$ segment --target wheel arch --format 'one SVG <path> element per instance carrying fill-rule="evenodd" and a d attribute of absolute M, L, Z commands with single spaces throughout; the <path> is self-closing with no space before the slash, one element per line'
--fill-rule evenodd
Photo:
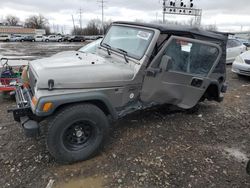
<path fill-rule="evenodd" d="M 113 116 L 110 110 L 106 104 L 102 100 L 98 100 L 98 99 L 96 100 L 87 100 L 79 101 L 68 103 L 62 104 L 60 105 L 56 108 L 55 109 L 53 113 L 56 113 L 61 110 L 70 106 L 80 104 L 92 104 L 96 106 L 102 110 L 105 114 L 107 116 L 111 115 L 113 118 Z"/>
<path fill-rule="evenodd" d="M 203 96 L 204 99 L 213 100 L 220 102 L 220 86 L 218 81 L 212 81 L 206 90 L 206 91 Z"/>
<path fill-rule="evenodd" d="M 38 105 L 36 109 L 36 115 L 39 116 L 46 117 L 44 116 L 49 116 L 55 113 L 61 109 L 66 107 L 68 106 L 75 105 L 81 103 L 89 103 L 95 105 L 101 109 L 107 116 L 111 116 L 113 120 L 118 118 L 117 113 L 108 99 L 104 94 L 100 93 L 88 93 L 86 94 L 78 94 L 62 95 L 46 97 L 40 99 L 38 103 Z M 42 109 L 43 105 L 47 102 L 52 102 L 53 104 L 53 109 L 50 111 L 46 113 L 42 111 Z"/>

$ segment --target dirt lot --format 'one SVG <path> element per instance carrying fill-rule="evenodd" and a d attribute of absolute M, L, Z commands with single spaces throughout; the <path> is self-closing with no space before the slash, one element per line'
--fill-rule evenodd
<path fill-rule="evenodd" d="M 0 187 L 28 187 L 33 188 L 46 186 L 50 180 L 54 181 L 53 187 L 63 188 L 136 187 L 213 187 L 219 188 L 238 187 L 250 187 L 250 176 L 246 175 L 245 168 L 247 158 L 250 154 L 250 79 L 232 74 L 228 65 L 228 76 L 229 90 L 223 103 L 207 102 L 202 103 L 198 112 L 192 115 L 185 112 L 169 110 L 167 106 L 135 113 L 114 124 L 114 130 L 104 150 L 96 157 L 91 160 L 72 165 L 64 166 L 56 163 L 46 150 L 44 137 L 33 139 L 25 138 L 19 125 L 14 122 L 11 114 L 7 114 L 6 110 L 14 105 L 15 102 L 0 95 Z M 38 58 L 42 56 L 48 56 L 59 51 L 66 50 L 78 49 L 82 44 L 44 44 L 27 43 L 23 44 L 6 44 L 0 43 L 1 54 L 12 56 L 16 54 L 34 56 Z"/>

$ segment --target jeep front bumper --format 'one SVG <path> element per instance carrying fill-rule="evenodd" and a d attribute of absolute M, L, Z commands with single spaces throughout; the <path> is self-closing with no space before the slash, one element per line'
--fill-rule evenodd
<path fill-rule="evenodd" d="M 14 120 L 18 122 L 20 122 L 21 125 L 24 130 L 26 136 L 29 137 L 34 137 L 40 134 L 38 122 L 33 120 L 34 115 L 31 108 L 31 102 L 32 96 L 29 90 L 25 88 L 19 86 L 16 88 L 15 95 L 17 107 L 13 109 L 8 110 L 8 112 L 12 112 L 14 117 Z"/>

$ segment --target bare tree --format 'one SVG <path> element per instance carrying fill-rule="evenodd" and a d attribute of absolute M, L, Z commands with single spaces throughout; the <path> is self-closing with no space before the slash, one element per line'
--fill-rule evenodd
<path fill-rule="evenodd" d="M 44 16 L 40 15 L 39 16 L 33 15 L 26 19 L 25 23 L 25 27 L 37 29 L 43 29 L 47 28 L 48 21 Z"/>
<path fill-rule="evenodd" d="M 85 30 L 84 33 L 88 35 L 99 35 L 101 31 L 101 25 L 102 25 L 100 20 L 98 19 L 92 19 L 94 20 L 90 20 L 87 25 L 87 27 L 83 30 Z"/>
<path fill-rule="evenodd" d="M 202 27 L 206 30 L 211 31 L 218 31 L 217 25 L 215 24 L 213 25 L 209 25 Z"/>
<path fill-rule="evenodd" d="M 99 19 L 92 19 L 94 20 L 90 20 L 85 28 L 81 29 L 82 28 L 76 27 L 72 32 L 72 34 L 79 35 L 100 35 L 102 33 L 101 22 Z"/>
<path fill-rule="evenodd" d="M 104 22 L 102 30 L 103 29 L 105 31 L 100 33 L 105 34 L 106 34 L 108 30 L 112 23 L 112 20 L 111 20 Z"/>
<path fill-rule="evenodd" d="M 18 17 L 12 15 L 8 15 L 6 18 L 6 21 L 7 25 L 12 26 L 17 26 L 19 24 L 20 20 Z"/>
<path fill-rule="evenodd" d="M 111 20 L 110 20 L 106 22 L 105 21 L 102 28 L 102 24 L 101 20 L 97 19 L 92 19 L 94 20 L 90 20 L 85 28 L 82 29 L 79 27 L 74 28 L 71 33 L 74 35 L 102 35 L 103 33 L 105 34 L 109 28 L 112 22 Z"/>

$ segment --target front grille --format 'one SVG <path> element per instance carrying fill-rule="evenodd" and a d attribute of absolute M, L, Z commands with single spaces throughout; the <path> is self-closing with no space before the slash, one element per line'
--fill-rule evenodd
<path fill-rule="evenodd" d="M 34 88 L 36 84 L 37 81 L 34 75 L 34 74 L 30 68 L 29 70 L 29 82 L 33 95 L 34 93 Z"/>
<path fill-rule="evenodd" d="M 250 65 L 250 60 L 245 59 L 245 63 Z"/>
<path fill-rule="evenodd" d="M 240 73 L 248 75 L 250 75 L 250 71 L 240 70 L 239 69 Z"/>

